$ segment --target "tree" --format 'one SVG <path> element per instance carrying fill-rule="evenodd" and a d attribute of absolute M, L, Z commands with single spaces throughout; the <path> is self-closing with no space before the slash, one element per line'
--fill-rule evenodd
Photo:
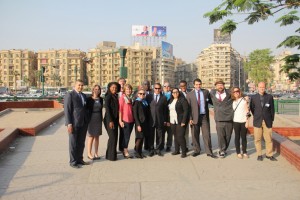
<path fill-rule="evenodd" d="M 60 86 L 61 84 L 61 76 L 57 73 L 55 73 L 50 76 L 51 80 L 53 80 L 55 84 L 54 86 Z"/>
<path fill-rule="evenodd" d="M 267 20 L 271 16 L 284 10 L 292 10 L 288 13 L 283 15 L 278 19 L 277 18 L 276 23 L 280 23 L 280 26 L 285 26 L 293 24 L 295 22 L 300 22 L 300 19 L 297 15 L 297 9 L 300 5 L 300 1 L 298 0 L 235 0 L 224 0 L 224 2 L 215 8 L 211 12 L 207 12 L 204 16 L 209 18 L 209 23 L 212 24 L 234 14 L 245 14 L 246 18 L 240 22 L 236 22 L 232 19 L 228 19 L 221 27 L 221 33 L 231 33 L 236 29 L 238 24 L 245 22 L 251 25 L 260 21 L 261 20 Z M 282 69 L 288 76 L 291 81 L 298 79 L 300 76 L 300 69 L 298 65 L 299 61 L 299 54 L 294 54 L 285 58 L 286 64 Z M 299 35 L 294 35 L 287 37 L 284 41 L 280 43 L 277 47 L 278 48 L 283 46 L 292 48 L 296 47 L 300 50 L 300 28 L 294 31 Z"/>
<path fill-rule="evenodd" d="M 274 56 L 271 56 L 271 52 L 270 49 L 263 49 L 259 50 L 256 50 L 250 53 L 249 56 L 248 60 L 245 64 L 245 71 L 249 73 L 250 78 L 253 82 L 257 84 L 260 82 L 270 82 L 273 77 L 273 73 L 271 67 L 271 65 L 274 61 Z"/>

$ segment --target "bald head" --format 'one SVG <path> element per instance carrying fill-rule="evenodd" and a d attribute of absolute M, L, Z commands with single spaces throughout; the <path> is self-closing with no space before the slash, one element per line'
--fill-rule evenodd
<path fill-rule="evenodd" d="M 265 82 L 259 82 L 258 85 L 258 91 L 260 95 L 263 95 L 265 92 L 266 85 Z"/>

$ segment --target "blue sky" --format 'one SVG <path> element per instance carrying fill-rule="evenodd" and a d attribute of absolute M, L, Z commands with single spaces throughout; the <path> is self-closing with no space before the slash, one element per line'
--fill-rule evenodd
<path fill-rule="evenodd" d="M 0 0 L 0 50 L 7 49 L 30 49 L 34 51 L 52 49 L 80 49 L 84 51 L 95 47 L 100 41 L 113 41 L 117 42 L 117 46 L 131 45 L 131 25 L 156 25 L 167 26 L 167 41 L 174 45 L 174 55 L 188 62 L 193 62 L 202 49 L 208 47 L 213 41 L 213 29 L 217 28 L 221 23 L 210 25 L 207 18 L 203 18 L 204 13 L 208 12 L 221 3 L 220 0 L 201 1 L 165 0 L 138 1 L 136 0 L 109 0 L 107 1 L 99 0 Z M 295 30 L 298 28 L 295 24 L 289 27 L 281 27 L 273 22 L 279 17 L 275 16 L 276 17 L 264 22 L 249 26 L 245 24 L 241 24 L 232 36 L 232 45 L 240 54 L 245 55 L 256 49 L 270 48 L 276 55 L 284 49 L 276 49 L 277 45 L 289 35 L 293 35 Z"/>

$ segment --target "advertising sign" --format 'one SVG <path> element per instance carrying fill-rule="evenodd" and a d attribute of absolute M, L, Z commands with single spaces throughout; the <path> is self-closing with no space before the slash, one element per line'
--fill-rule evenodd
<path fill-rule="evenodd" d="M 231 35 L 229 34 L 230 33 L 222 34 L 220 29 L 214 29 L 214 42 L 219 43 L 230 43 L 231 41 Z"/>
<path fill-rule="evenodd" d="M 149 36 L 149 26 L 143 25 L 132 25 L 132 36 Z"/>
<path fill-rule="evenodd" d="M 167 35 L 166 26 L 151 26 L 151 36 L 156 37 L 166 37 Z"/>
<path fill-rule="evenodd" d="M 162 41 L 162 58 L 174 59 L 173 58 L 173 45 L 169 43 Z"/>

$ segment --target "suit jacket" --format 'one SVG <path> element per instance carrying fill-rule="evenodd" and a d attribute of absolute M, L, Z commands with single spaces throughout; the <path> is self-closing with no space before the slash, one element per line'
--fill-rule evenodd
<path fill-rule="evenodd" d="M 167 98 L 162 94 L 160 94 L 160 97 L 157 103 L 154 98 L 154 94 L 148 94 L 152 96 L 148 97 L 151 99 L 150 105 L 151 117 L 152 120 L 151 121 L 154 127 L 155 126 L 163 127 L 165 122 L 167 122 L 168 109 L 167 104 L 168 106 Z"/>
<path fill-rule="evenodd" d="M 258 127 L 258 128 L 262 127 L 262 121 L 264 120 L 268 128 L 272 128 L 273 120 L 274 122 L 275 113 L 273 96 L 269 94 L 266 93 L 262 96 L 264 96 L 264 100 L 263 107 L 261 106 L 260 95 L 261 94 L 257 94 L 252 97 L 251 96 L 250 109 L 253 115 L 253 123 L 254 127 Z"/>
<path fill-rule="evenodd" d="M 190 91 L 192 92 L 187 93 L 186 98 L 188 102 L 189 106 L 190 114 L 190 119 L 193 120 L 193 123 L 196 124 L 198 123 L 199 117 L 199 109 L 197 99 L 195 92 L 195 90 Z M 201 89 L 201 90 L 203 93 L 204 98 L 205 102 L 205 111 L 207 120 L 209 123 L 209 110 L 208 106 L 209 100 L 209 91 L 205 89 Z"/>
<path fill-rule="evenodd" d="M 88 121 L 90 121 L 93 111 L 93 109 L 95 101 L 92 97 L 88 97 L 86 103 L 87 110 L 88 114 Z M 99 99 L 100 103 L 102 106 L 103 108 L 103 98 L 100 97 Z M 102 112 L 102 110 L 99 110 L 101 114 L 101 120 L 103 119 Z"/>
<path fill-rule="evenodd" d="M 133 113 L 135 121 L 135 125 L 137 126 L 141 126 L 142 122 L 143 123 L 149 122 L 149 118 L 148 120 L 150 114 L 150 110 L 149 105 L 145 107 L 141 101 L 136 101 L 138 100 L 134 101 L 133 106 Z"/>
<path fill-rule="evenodd" d="M 110 93 L 105 96 L 105 103 L 104 105 L 106 110 L 105 114 L 105 118 L 104 118 L 106 123 L 113 122 L 116 124 L 118 124 L 119 110 L 119 104 L 118 99 L 116 95 L 114 96 Z"/>
<path fill-rule="evenodd" d="M 88 123 L 88 116 L 86 108 L 86 98 L 85 94 L 82 93 L 82 95 L 84 99 L 84 104 L 83 106 L 82 100 L 79 94 L 74 90 L 70 91 L 72 92 L 67 93 L 64 99 L 64 107 L 65 121 L 65 125 L 72 124 L 73 127 L 80 127 L 84 126 L 85 123 Z"/>
<path fill-rule="evenodd" d="M 233 121 L 234 112 L 233 111 L 232 105 L 233 101 L 229 90 L 225 89 L 226 97 L 220 102 L 216 96 L 217 91 L 214 89 L 212 90 L 211 90 L 209 99 L 211 99 L 211 101 L 214 107 L 214 115 L 215 121 Z"/>
<path fill-rule="evenodd" d="M 184 96 L 180 98 L 176 101 L 175 108 L 177 114 L 177 118 L 178 124 L 184 123 L 186 125 L 188 124 L 189 116 L 189 106 L 187 101 Z M 170 122 L 170 113 L 169 111 L 168 118 L 168 122 Z M 171 99 L 169 103 L 169 106 L 173 101 L 174 99 Z"/>

